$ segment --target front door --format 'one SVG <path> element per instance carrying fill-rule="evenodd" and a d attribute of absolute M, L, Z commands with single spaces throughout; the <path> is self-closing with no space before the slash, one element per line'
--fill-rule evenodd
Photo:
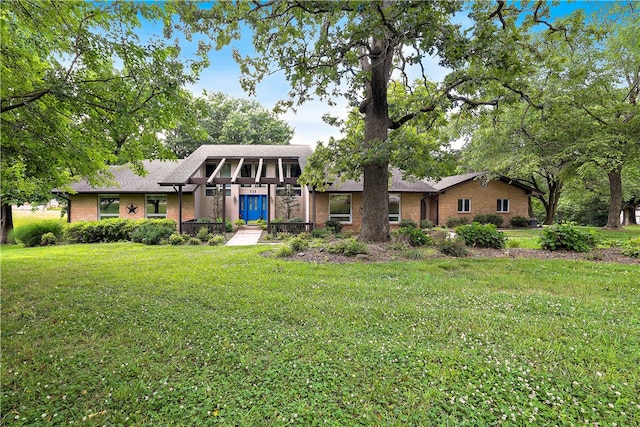
<path fill-rule="evenodd" d="M 267 195 L 240 195 L 240 218 L 244 219 L 246 222 L 261 219 L 266 219 L 267 209 Z"/>

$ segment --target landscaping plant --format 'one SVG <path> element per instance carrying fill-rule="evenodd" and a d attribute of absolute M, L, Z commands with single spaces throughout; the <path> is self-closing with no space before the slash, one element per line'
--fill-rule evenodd
<path fill-rule="evenodd" d="M 467 246 L 474 246 L 488 248 L 500 249 L 504 248 L 507 237 L 502 232 L 498 231 L 495 225 L 491 223 L 481 224 L 474 222 L 472 224 L 459 226 L 456 230 L 456 232 L 465 242 Z"/>
<path fill-rule="evenodd" d="M 541 248 L 548 250 L 566 250 L 580 252 L 586 252 L 594 248 L 598 242 L 598 237 L 596 233 L 592 231 L 582 231 L 570 224 L 567 223 L 563 224 L 558 224 L 544 228 L 540 240 Z"/>

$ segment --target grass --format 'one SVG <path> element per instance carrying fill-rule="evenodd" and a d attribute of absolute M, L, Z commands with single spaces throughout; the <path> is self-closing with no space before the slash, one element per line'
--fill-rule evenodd
<path fill-rule="evenodd" d="M 542 232 L 542 228 L 528 228 L 524 229 L 506 229 L 502 230 L 508 238 L 507 243 L 507 247 L 513 247 L 533 249 L 540 249 L 539 239 Z M 599 235 L 602 240 L 602 244 L 611 246 L 627 240 L 640 237 L 640 226 L 627 226 L 622 230 L 608 230 L 598 227 L 592 227 L 576 226 L 577 229 L 585 231 L 593 231 Z"/>
<path fill-rule="evenodd" d="M 2 425 L 78 424 L 97 425 L 487 425 L 637 425 L 640 421 L 640 269 L 634 265 L 523 259 L 449 259 L 378 264 L 319 265 L 259 256 L 262 247 L 152 247 L 128 243 L 29 248 L 2 247 Z"/>

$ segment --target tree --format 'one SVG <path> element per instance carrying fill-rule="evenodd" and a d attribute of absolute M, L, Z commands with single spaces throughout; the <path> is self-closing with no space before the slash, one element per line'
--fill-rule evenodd
<path fill-rule="evenodd" d="M 223 93 L 209 93 L 205 91 L 202 97 L 195 98 L 192 102 L 192 112 L 195 116 L 197 126 L 193 127 L 191 123 L 179 124 L 176 128 L 169 131 L 166 136 L 166 145 L 179 157 L 186 157 L 203 144 L 269 144 L 284 145 L 289 143 L 293 135 L 293 131 L 286 122 L 278 119 L 275 113 L 266 109 L 256 101 L 233 98 Z"/>
<path fill-rule="evenodd" d="M 338 96 L 348 99 L 358 109 L 364 123 L 362 140 L 351 142 L 362 163 L 358 167 L 364 182 L 361 241 L 386 241 L 389 235 L 388 208 L 389 131 L 400 128 L 423 114 L 464 105 L 496 105 L 501 94 L 486 89 L 518 89 L 515 82 L 505 85 L 504 81 L 518 73 L 530 62 L 524 58 L 527 51 L 517 47 L 526 43 L 526 27 L 542 22 L 549 10 L 545 2 L 537 2 L 529 13 L 503 1 L 493 4 L 478 1 L 469 7 L 470 28 L 463 28 L 454 21 L 465 5 L 458 1 L 410 2 L 386 0 L 361 3 L 345 2 L 306 2 L 273 0 L 265 2 L 216 2 L 209 9 L 184 1 L 181 11 L 183 22 L 193 31 L 208 32 L 220 47 L 241 36 L 243 27 L 252 30 L 255 54 L 249 56 L 235 55 L 243 73 L 242 84 L 249 93 L 255 92 L 255 84 L 272 72 L 281 71 L 291 86 L 288 99 L 282 103 L 282 107 L 294 107 L 314 97 L 327 100 L 330 106 Z M 409 94 L 414 92 L 409 75 L 415 72 L 429 97 L 413 98 L 404 115 L 395 117 L 390 114 L 388 99 L 389 81 L 396 75 Z M 441 84 L 433 86 L 427 77 L 429 57 L 438 57 L 441 64 L 454 70 Z"/>
<path fill-rule="evenodd" d="M 11 204 L 44 200 L 54 188 L 65 188 L 73 179 L 86 178 L 94 183 L 104 179 L 108 164 L 132 162 L 142 174 L 140 159 L 172 157 L 158 136 L 162 130 L 172 127 L 177 120 L 188 121 L 185 92 L 181 88 L 184 84 L 193 82 L 200 68 L 207 62 L 203 59 L 189 61 L 179 58 L 179 49 L 156 38 L 140 41 L 134 30 L 141 25 L 140 19 L 153 20 L 166 18 L 168 12 L 157 5 L 138 2 L 33 1 L 17 0 L 0 2 L 2 43 L 0 69 L 2 75 L 1 100 L 1 187 L 2 223 L 0 241 L 5 242 L 12 225 Z"/>

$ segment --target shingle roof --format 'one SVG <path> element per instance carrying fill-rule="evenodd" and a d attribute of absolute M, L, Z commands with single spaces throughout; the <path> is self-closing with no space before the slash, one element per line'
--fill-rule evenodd
<path fill-rule="evenodd" d="M 432 186 L 438 191 L 442 191 L 450 187 L 475 179 L 485 174 L 482 172 L 474 172 L 470 173 L 452 176 L 445 177 L 438 181 L 426 180 L 427 183 Z"/>
<path fill-rule="evenodd" d="M 394 169 L 390 169 L 391 180 L 389 188 L 389 192 L 410 192 L 425 193 L 436 192 L 439 191 L 429 183 L 423 180 L 416 179 L 414 180 L 402 178 L 402 172 L 398 169 L 392 168 Z M 342 183 L 334 183 L 329 186 L 326 191 L 341 192 L 359 192 L 363 191 L 363 181 L 348 180 Z"/>
<path fill-rule="evenodd" d="M 313 151 L 311 147 L 307 145 L 202 145 L 161 181 L 162 185 L 183 184 L 187 183 L 189 179 L 198 169 L 202 164 L 208 160 L 227 158 L 227 159 L 250 158 L 257 159 L 261 158 L 268 159 L 284 158 L 293 159 L 298 159 L 301 169 L 304 169 L 307 157 L 311 155 Z"/>
<path fill-rule="evenodd" d="M 71 186 L 74 191 L 80 193 L 166 193 L 169 188 L 160 186 L 159 182 L 163 180 L 166 176 L 179 167 L 184 160 L 173 161 L 151 160 L 153 161 L 146 160 L 141 162 L 147 173 L 145 176 L 137 175 L 128 165 L 110 166 L 110 171 L 113 175 L 114 180 L 120 184 L 116 186 L 107 186 L 93 187 L 85 180 L 78 181 Z M 193 185 L 188 185 L 183 188 L 183 192 L 193 192 L 197 186 Z"/>

